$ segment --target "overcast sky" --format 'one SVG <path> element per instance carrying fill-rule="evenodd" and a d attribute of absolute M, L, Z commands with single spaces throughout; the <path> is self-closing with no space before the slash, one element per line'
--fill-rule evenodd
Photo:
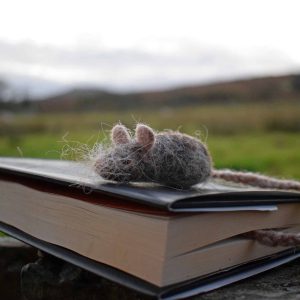
<path fill-rule="evenodd" d="M 300 72 L 300 43 L 299 39 L 300 19 L 300 1 L 296 0 L 183 0 L 154 0 L 148 1 L 138 0 L 108 1 L 74 0 L 25 0 L 0 0 L 0 77 L 4 78 L 35 95 L 56 91 L 67 86 L 93 86 L 123 91 L 161 88 L 258 75 L 279 74 Z"/>

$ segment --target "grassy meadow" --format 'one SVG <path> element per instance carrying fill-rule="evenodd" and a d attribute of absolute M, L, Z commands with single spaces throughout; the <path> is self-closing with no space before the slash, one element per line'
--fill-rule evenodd
<path fill-rule="evenodd" d="M 240 170 L 257 171 L 276 176 L 290 178 L 300 178 L 300 104 L 273 103 L 268 105 L 261 104 L 249 105 L 209 105 L 205 106 L 177 108 L 165 107 L 158 110 L 121 111 L 81 113 L 47 114 L 20 114 L 16 115 L 4 114 L 0 115 L 0 156 L 4 156 L 52 158 L 64 158 L 73 159 L 80 158 L 77 149 L 85 145 L 91 146 L 95 143 L 108 140 L 109 131 L 114 124 L 120 121 L 132 129 L 137 122 L 145 122 L 158 130 L 167 129 L 178 129 L 183 132 L 197 136 L 207 143 L 212 155 L 216 168 L 230 168 Z"/>

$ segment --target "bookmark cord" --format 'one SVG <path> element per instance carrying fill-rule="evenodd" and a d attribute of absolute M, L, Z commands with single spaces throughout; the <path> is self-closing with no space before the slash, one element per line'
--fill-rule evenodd
<path fill-rule="evenodd" d="M 257 230 L 244 234 L 245 237 L 248 237 L 255 240 L 264 245 L 272 247 L 278 247 L 276 246 L 287 247 L 295 247 L 300 245 L 300 233 L 286 233 L 278 231 L 272 230 Z"/>
<path fill-rule="evenodd" d="M 295 190 L 300 191 L 300 182 L 292 180 L 283 180 L 249 172 L 242 172 L 227 170 L 212 170 L 212 177 L 229 181 L 237 183 L 245 184 L 258 187 L 265 188 L 284 190 Z M 271 230 L 257 230 L 244 234 L 244 236 L 252 239 L 264 245 L 272 247 L 282 246 L 283 247 L 293 247 L 300 246 L 300 233 L 287 233 L 279 231 Z"/>
<path fill-rule="evenodd" d="M 291 190 L 295 190 L 300 191 L 300 182 L 293 180 L 288 180 L 278 179 L 262 175 L 249 172 L 242 172 L 227 170 L 212 170 L 211 174 L 213 178 L 223 179 L 223 180 L 254 186 L 264 188 Z"/>

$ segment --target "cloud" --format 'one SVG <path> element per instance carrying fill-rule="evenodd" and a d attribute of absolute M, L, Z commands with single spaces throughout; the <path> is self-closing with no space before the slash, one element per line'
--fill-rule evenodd
<path fill-rule="evenodd" d="M 246 76 L 278 73 L 299 70 L 299 66 L 288 57 L 277 51 L 266 49 L 260 49 L 256 52 L 235 52 L 222 48 L 210 47 L 186 40 L 169 41 L 167 45 L 162 41 L 156 41 L 156 47 L 143 47 L 110 49 L 94 45 L 72 47 L 42 46 L 30 41 L 14 43 L 0 40 L 0 76 L 7 78 L 15 85 L 26 87 L 33 95 L 49 93 L 64 86 L 81 85 L 89 85 L 122 91 L 148 89 L 154 89 L 219 80 L 235 78 Z"/>

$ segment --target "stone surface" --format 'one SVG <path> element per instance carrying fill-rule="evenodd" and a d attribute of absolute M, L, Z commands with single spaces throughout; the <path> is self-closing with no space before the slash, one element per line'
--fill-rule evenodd
<path fill-rule="evenodd" d="M 233 300 L 242 299 L 249 300 L 272 299 L 285 299 L 289 300 L 296 299 L 300 299 L 300 260 L 298 259 L 288 264 L 256 276 L 231 285 L 214 291 L 201 296 L 194 297 L 193 300 L 218 300 L 216 299 Z"/>
<path fill-rule="evenodd" d="M 54 299 L 59 300 L 66 300 L 70 299 L 74 300 L 119 299 L 129 300 L 130 299 L 147 299 L 147 298 L 132 291 L 113 283 L 99 277 L 61 260 L 48 255 L 40 255 L 40 257 L 35 263 L 31 263 L 24 266 L 21 273 L 21 278 L 22 294 L 25 299 L 30 300 L 50 300 Z"/>
<path fill-rule="evenodd" d="M 4 237 L 6 238 L 0 238 L 0 299 L 11 300 L 18 300 L 22 299 L 20 288 L 20 273 L 23 266 L 29 262 L 36 260 L 37 257 L 36 250 L 16 240 L 10 238 Z"/>
<path fill-rule="evenodd" d="M 66 300 L 92 300 L 96 299 L 115 300 L 119 299 L 130 300 L 147 300 L 148 298 L 131 291 L 125 288 L 94 275 L 81 269 L 50 256 L 43 256 L 38 257 L 36 250 L 12 239 L 0 239 L 0 299 L 11 300 L 18 300 L 22 299 L 33 300 L 63 299 Z M 300 259 L 286 265 L 262 274 L 214 291 L 209 293 L 190 298 L 194 300 L 243 299 L 247 300 L 274 299 L 285 299 L 289 300 L 300 299 Z M 22 268 L 22 286 L 23 296 L 21 296 L 20 287 L 20 276 Z"/>

